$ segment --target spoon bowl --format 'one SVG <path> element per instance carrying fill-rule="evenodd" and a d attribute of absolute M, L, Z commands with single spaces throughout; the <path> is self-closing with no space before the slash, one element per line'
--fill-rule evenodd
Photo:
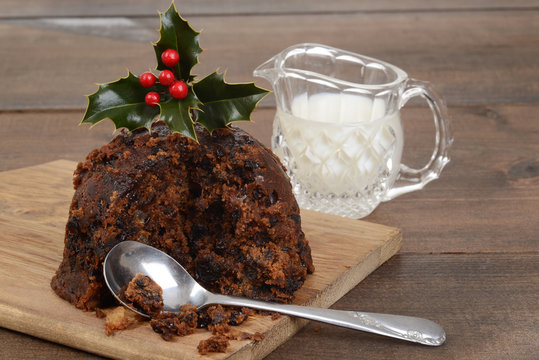
<path fill-rule="evenodd" d="M 115 246 L 107 255 L 103 264 L 106 284 L 115 297 L 124 305 L 141 315 L 148 317 L 148 315 L 134 309 L 125 304 L 118 295 L 123 288 L 139 273 L 150 277 L 162 288 L 164 311 L 176 313 L 182 305 L 187 304 L 195 305 L 199 308 L 206 304 L 208 292 L 194 280 L 184 268 L 175 260 L 167 254 L 153 247 L 134 241 L 124 241 Z"/>
<path fill-rule="evenodd" d="M 252 308 L 276 312 L 368 332 L 432 346 L 438 346 L 444 343 L 446 337 L 443 329 L 437 324 L 429 320 L 415 317 L 352 311 L 344 311 L 293 305 L 279 304 L 226 295 L 214 294 L 200 286 L 179 263 L 167 254 L 153 247 L 135 241 L 124 241 L 112 248 L 107 255 L 104 261 L 103 268 L 105 281 L 112 294 L 124 305 L 140 315 L 149 316 L 125 304 L 119 297 L 120 291 L 139 273 L 148 276 L 162 288 L 164 311 L 178 313 L 181 306 L 187 304 L 196 305 L 199 309 L 211 304 L 217 304 Z"/>

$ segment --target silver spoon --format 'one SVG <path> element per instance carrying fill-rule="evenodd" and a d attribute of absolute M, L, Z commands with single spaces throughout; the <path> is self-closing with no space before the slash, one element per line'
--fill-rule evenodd
<path fill-rule="evenodd" d="M 113 247 L 107 255 L 104 262 L 104 277 L 108 287 L 117 299 L 126 306 L 118 297 L 120 290 L 131 281 L 138 272 L 150 277 L 163 288 L 163 295 L 164 311 L 177 313 L 181 305 L 188 304 L 195 305 L 200 308 L 213 304 L 247 307 L 280 313 L 349 328 L 373 333 L 431 346 L 438 346 L 444 343 L 446 337 L 443 328 L 432 321 L 416 317 L 338 310 L 272 303 L 227 295 L 214 294 L 208 291 L 198 284 L 178 262 L 168 255 L 153 247 L 135 241 L 124 241 Z M 149 316 L 130 307 L 135 312 L 143 316 Z"/>

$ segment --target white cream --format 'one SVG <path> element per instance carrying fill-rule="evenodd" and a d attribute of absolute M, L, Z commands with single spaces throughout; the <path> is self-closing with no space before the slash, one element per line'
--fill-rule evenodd
<path fill-rule="evenodd" d="M 296 97 L 292 103 L 291 114 L 278 109 L 274 126 L 280 126 L 284 138 L 295 162 L 294 176 L 303 184 L 309 184 L 309 190 L 322 193 L 338 195 L 363 191 L 366 186 L 376 182 L 375 178 L 380 177 L 382 172 L 389 172 L 389 178 L 394 178 L 398 172 L 397 168 L 402 156 L 403 140 L 399 111 L 383 116 L 386 112 L 386 99 L 374 99 L 364 96 L 352 94 L 338 94 L 322 93 L 308 97 L 306 93 Z M 282 158 L 283 148 L 272 149 Z"/>

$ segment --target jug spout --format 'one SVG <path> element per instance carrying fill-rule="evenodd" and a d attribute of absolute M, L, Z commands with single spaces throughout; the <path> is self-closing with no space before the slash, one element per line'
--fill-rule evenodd
<path fill-rule="evenodd" d="M 273 87 L 275 81 L 277 77 L 278 72 L 276 67 L 275 65 L 276 61 L 276 57 L 274 56 L 257 67 L 253 72 L 253 76 L 263 78 L 269 81 L 272 85 Z"/>

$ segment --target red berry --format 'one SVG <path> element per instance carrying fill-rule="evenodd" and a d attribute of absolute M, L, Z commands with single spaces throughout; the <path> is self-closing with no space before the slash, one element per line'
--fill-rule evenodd
<path fill-rule="evenodd" d="M 169 70 L 163 70 L 159 75 L 159 82 L 163 85 L 167 86 L 172 85 L 175 79 L 174 74 Z"/>
<path fill-rule="evenodd" d="M 139 79 L 140 83 L 142 86 L 147 88 L 152 86 L 154 85 L 156 81 L 156 77 L 151 73 L 150 72 L 146 72 L 142 74 L 141 75 Z"/>
<path fill-rule="evenodd" d="M 169 92 L 172 97 L 178 99 L 183 99 L 187 96 L 188 92 L 188 88 L 185 82 L 180 80 L 181 81 L 175 81 L 169 88 Z"/>
<path fill-rule="evenodd" d="M 156 92 L 148 92 L 145 97 L 145 101 L 147 105 L 151 107 L 155 107 L 160 101 L 160 95 Z"/>
<path fill-rule="evenodd" d="M 169 67 L 173 67 L 177 65 L 179 61 L 179 55 L 177 51 L 173 49 L 167 49 L 161 54 L 161 58 L 164 64 Z"/>

